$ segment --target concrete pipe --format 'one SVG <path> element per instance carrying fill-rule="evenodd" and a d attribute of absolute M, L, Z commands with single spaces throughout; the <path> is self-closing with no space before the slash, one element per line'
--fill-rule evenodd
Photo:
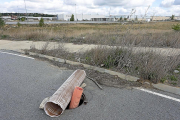
<path fill-rule="evenodd" d="M 83 70 L 76 70 L 61 86 L 49 99 L 47 103 L 45 104 L 44 109 L 45 113 L 51 117 L 57 117 L 63 113 L 63 112 L 66 108 L 70 102 L 71 98 L 73 94 L 73 92 L 76 86 L 80 86 L 84 79 L 85 79 L 86 75 L 85 71 Z"/>

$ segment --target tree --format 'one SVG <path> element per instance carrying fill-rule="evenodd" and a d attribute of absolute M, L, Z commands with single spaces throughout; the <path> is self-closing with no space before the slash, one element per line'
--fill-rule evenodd
<path fill-rule="evenodd" d="M 74 16 L 73 13 L 70 19 L 70 21 L 74 21 Z"/>
<path fill-rule="evenodd" d="M 169 18 L 172 20 L 174 20 L 175 15 L 173 15 Z"/>
<path fill-rule="evenodd" d="M 44 19 L 42 17 L 39 22 L 39 26 L 42 27 L 44 26 Z"/>
<path fill-rule="evenodd" d="M 122 21 L 122 15 L 120 18 L 120 21 Z"/>
<path fill-rule="evenodd" d="M 23 17 L 22 16 L 21 21 L 25 21 L 25 17 Z"/>

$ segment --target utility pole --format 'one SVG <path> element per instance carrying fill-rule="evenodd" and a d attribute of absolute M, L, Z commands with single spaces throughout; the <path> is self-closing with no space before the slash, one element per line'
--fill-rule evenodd
<path fill-rule="evenodd" d="M 109 12 L 109 18 L 110 16 L 111 6 Z"/>
<path fill-rule="evenodd" d="M 17 13 L 18 11 L 17 16 L 19 20 L 19 9 L 17 5 L 18 10 Z"/>
<path fill-rule="evenodd" d="M 83 12 L 82 14 L 82 22 L 83 20 Z"/>
<path fill-rule="evenodd" d="M 28 18 L 27 13 L 26 4 L 25 0 L 24 0 L 26 13 L 27 22 L 28 24 Z"/>
<path fill-rule="evenodd" d="M 76 3 L 75 6 L 75 17 L 76 15 L 75 19 L 76 17 L 75 21 L 77 21 L 76 9 Z"/>

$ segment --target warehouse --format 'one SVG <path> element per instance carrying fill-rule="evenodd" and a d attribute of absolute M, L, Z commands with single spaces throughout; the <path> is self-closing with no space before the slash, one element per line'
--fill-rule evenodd
<path fill-rule="evenodd" d="M 74 20 L 77 21 L 91 21 L 93 17 L 94 18 L 107 18 L 103 15 L 98 15 L 84 14 L 77 14 L 75 15 L 74 16 Z M 72 15 L 73 14 L 58 14 L 57 16 L 57 20 L 68 21 L 70 21 L 70 19 Z"/>

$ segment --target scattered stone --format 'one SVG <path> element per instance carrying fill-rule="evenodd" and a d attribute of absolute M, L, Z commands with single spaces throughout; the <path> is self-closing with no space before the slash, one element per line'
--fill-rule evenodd
<path fill-rule="evenodd" d="M 175 72 L 176 74 L 180 72 L 178 70 L 174 70 L 174 74 Z"/>
<path fill-rule="evenodd" d="M 164 83 L 167 84 L 168 82 L 168 80 L 165 80 Z"/>
<path fill-rule="evenodd" d="M 106 65 L 102 64 L 99 66 L 103 67 Z"/>

